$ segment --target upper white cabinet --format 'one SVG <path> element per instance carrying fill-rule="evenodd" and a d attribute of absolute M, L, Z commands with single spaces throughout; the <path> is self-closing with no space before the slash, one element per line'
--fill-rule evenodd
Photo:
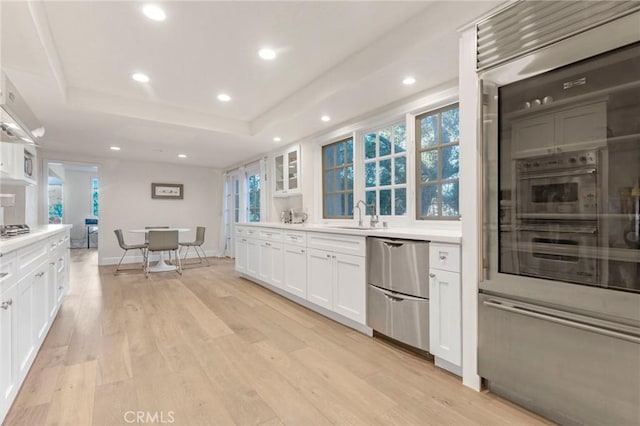
<path fill-rule="evenodd" d="M 0 145 L 0 175 L 3 181 L 12 184 L 25 184 L 32 185 L 36 184 L 36 173 L 37 165 L 35 148 L 23 144 L 2 142 Z"/>
<path fill-rule="evenodd" d="M 298 144 L 273 157 L 275 174 L 274 179 L 274 196 L 283 197 L 300 194 L 301 190 L 300 179 L 300 149 Z"/>
<path fill-rule="evenodd" d="M 514 158 L 522 158 L 577 150 L 594 148 L 606 145 L 607 129 L 607 101 L 586 103 L 570 108 L 547 108 L 539 114 L 529 113 L 522 117 L 513 119 L 512 132 Z"/>

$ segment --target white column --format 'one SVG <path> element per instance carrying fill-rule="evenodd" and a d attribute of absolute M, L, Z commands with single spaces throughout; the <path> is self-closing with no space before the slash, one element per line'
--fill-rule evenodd
<path fill-rule="evenodd" d="M 480 245 L 479 240 L 480 214 L 479 205 L 481 185 L 480 169 L 479 165 L 481 144 L 478 135 L 478 97 L 478 81 L 475 68 L 475 28 L 473 27 L 461 33 L 459 44 L 459 64 L 460 148 L 460 205 L 462 220 L 462 368 L 463 384 L 475 390 L 480 390 L 480 377 L 477 370 L 478 330 L 478 294 Z"/>

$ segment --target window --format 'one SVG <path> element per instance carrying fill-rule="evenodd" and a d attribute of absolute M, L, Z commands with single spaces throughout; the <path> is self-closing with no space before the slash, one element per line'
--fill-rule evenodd
<path fill-rule="evenodd" d="M 99 212 L 99 205 L 98 196 L 99 190 L 98 179 L 93 177 L 92 182 L 92 215 L 97 217 Z"/>
<path fill-rule="evenodd" d="M 365 201 L 369 209 L 375 208 L 376 214 L 390 216 L 406 216 L 407 181 L 406 124 L 399 123 L 365 135 L 364 142 Z"/>
<path fill-rule="evenodd" d="M 260 193 L 261 185 L 260 172 L 254 172 L 256 173 L 249 174 L 247 178 L 248 188 L 248 218 L 247 218 L 249 222 L 260 222 Z"/>
<path fill-rule="evenodd" d="M 349 138 L 322 147 L 323 175 L 323 217 L 327 219 L 336 219 L 353 218 L 353 187 L 354 183 L 353 168 L 353 138 Z"/>
<path fill-rule="evenodd" d="M 417 211 L 415 216 L 419 219 L 456 218 L 460 216 L 459 209 L 459 108 L 457 104 L 426 113 L 416 117 L 416 127 L 417 191 Z"/>
<path fill-rule="evenodd" d="M 234 223 L 239 222 L 240 218 L 240 179 L 235 175 L 232 180 L 233 184 L 233 201 L 234 219 Z"/>

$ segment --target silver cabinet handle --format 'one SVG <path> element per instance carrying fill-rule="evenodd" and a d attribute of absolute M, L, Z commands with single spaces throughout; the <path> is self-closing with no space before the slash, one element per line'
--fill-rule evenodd
<path fill-rule="evenodd" d="M 599 327 L 585 324 L 561 318 L 554 316 L 533 311 L 528 309 L 512 306 L 504 305 L 498 302 L 484 300 L 483 304 L 490 307 L 509 312 L 531 317 L 561 325 L 576 328 L 582 330 L 628 341 L 638 344 L 640 344 L 640 338 L 635 336 L 620 332 L 613 331 Z"/>
<path fill-rule="evenodd" d="M 57 245 L 57 243 L 53 243 L 52 242 L 51 247 L 56 247 Z"/>
<path fill-rule="evenodd" d="M 447 257 L 447 253 L 443 254 L 442 251 L 439 255 L 440 260 L 445 260 Z"/>
<path fill-rule="evenodd" d="M 301 249 L 301 253 L 305 253 L 305 250 L 303 249 Z"/>
<path fill-rule="evenodd" d="M 331 255 L 330 254 L 326 254 L 326 255 L 327 258 L 331 258 Z"/>
<path fill-rule="evenodd" d="M 40 272 L 36 274 L 35 273 L 35 277 L 36 277 L 38 278 L 43 276 L 44 274 L 44 272 Z"/>
<path fill-rule="evenodd" d="M 437 276 L 433 273 L 429 273 L 429 277 L 434 278 Z"/>
<path fill-rule="evenodd" d="M 264 244 L 267 246 L 271 246 L 271 244 L 267 242 Z"/>
<path fill-rule="evenodd" d="M 334 259 L 337 257 L 334 255 L 331 257 Z"/>
<path fill-rule="evenodd" d="M 1 303 L 0 306 L 1 309 L 6 310 L 11 306 L 13 302 L 12 299 L 10 299 L 6 301 Z"/>
<path fill-rule="evenodd" d="M 65 287 L 61 286 L 57 288 L 59 289 L 57 290 L 61 290 Z"/>
<path fill-rule="evenodd" d="M 0 273 L 0 279 L 4 278 L 6 276 L 10 274 L 6 272 L 2 272 L 4 273 Z"/>
<path fill-rule="evenodd" d="M 55 262 L 50 262 L 49 264 L 50 266 L 54 266 L 55 264 Z"/>

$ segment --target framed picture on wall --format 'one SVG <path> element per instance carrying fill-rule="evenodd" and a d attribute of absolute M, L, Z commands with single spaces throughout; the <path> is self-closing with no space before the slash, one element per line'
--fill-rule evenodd
<path fill-rule="evenodd" d="M 184 193 L 183 184 L 156 183 L 151 183 L 151 195 L 153 199 L 178 199 L 182 200 L 184 197 Z"/>

